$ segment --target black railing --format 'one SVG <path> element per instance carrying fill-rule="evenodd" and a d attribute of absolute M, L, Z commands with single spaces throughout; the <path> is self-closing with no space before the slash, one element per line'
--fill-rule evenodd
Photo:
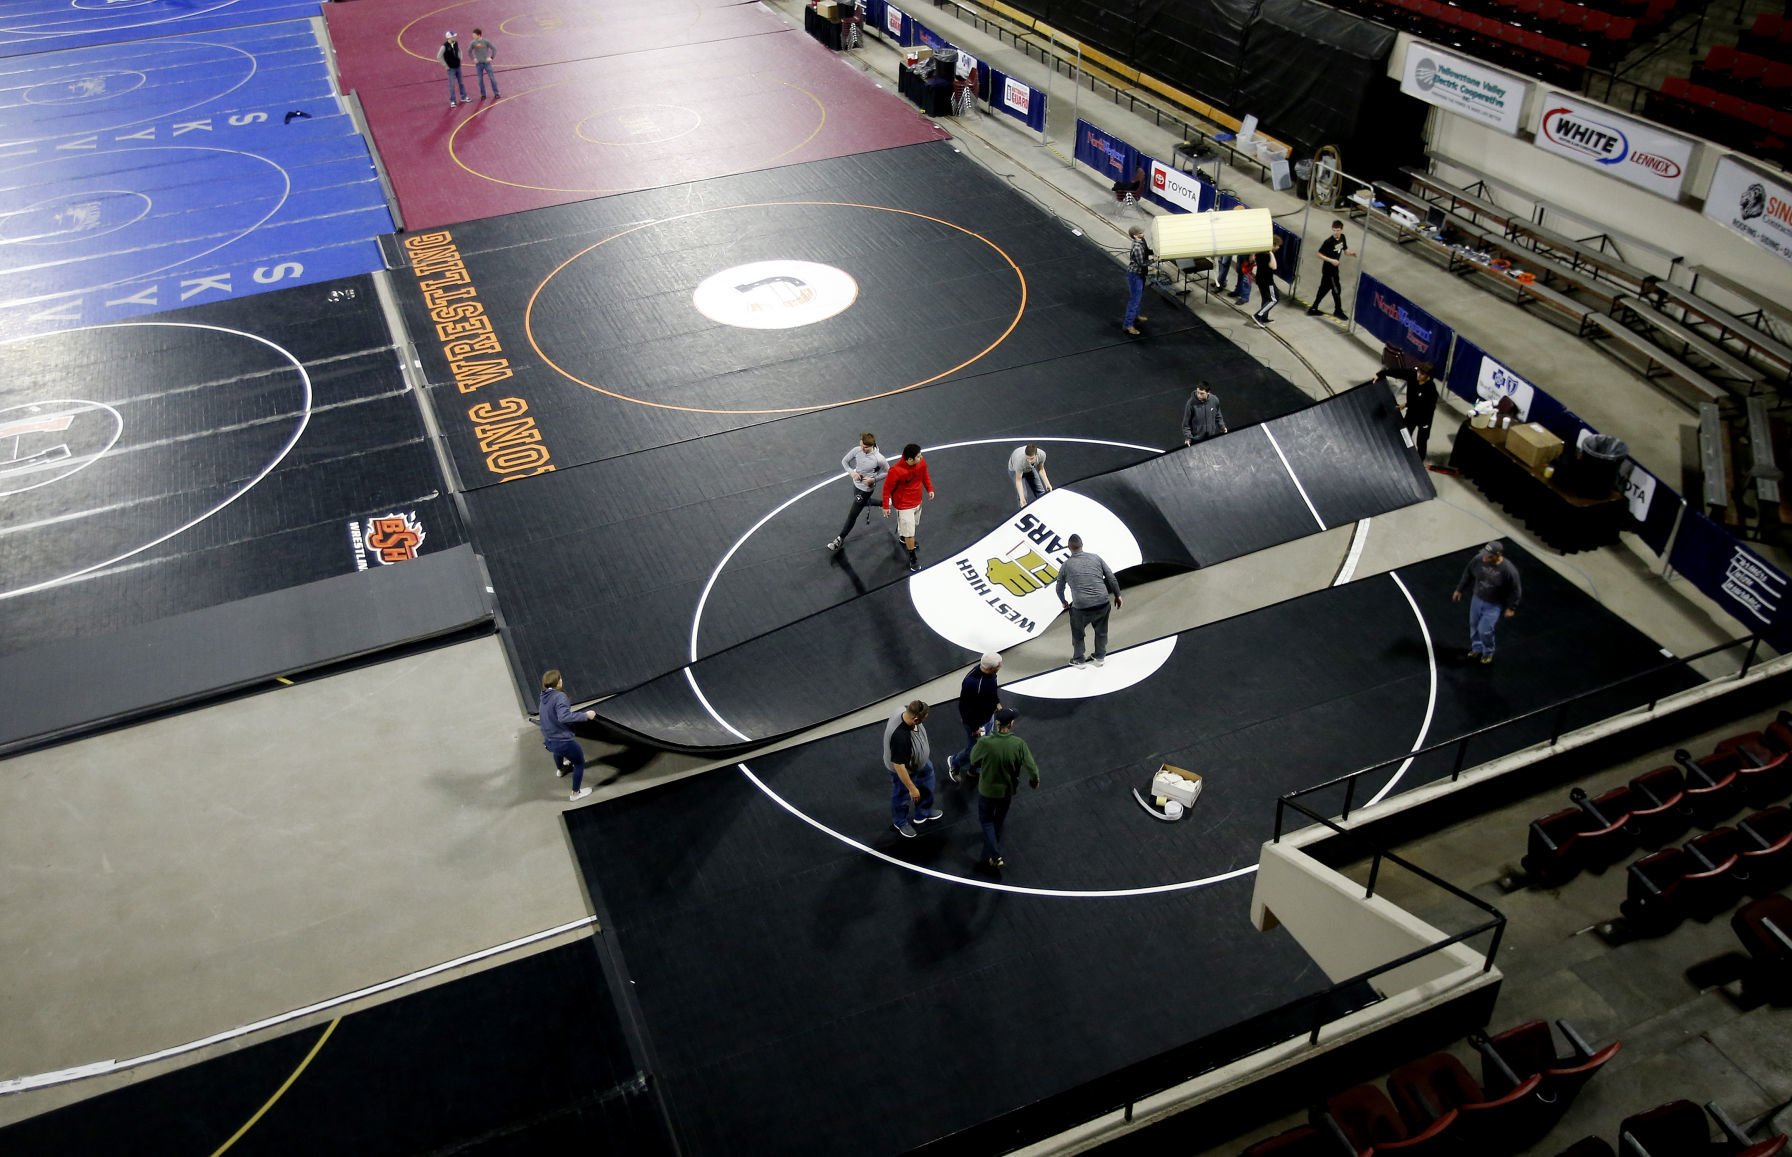
<path fill-rule="evenodd" d="M 1295 800 L 1343 786 L 1344 798 L 1338 819 L 1348 819 L 1355 805 L 1358 783 L 1364 778 L 1403 763 L 1455 748 L 1449 781 L 1457 782 L 1463 770 L 1472 740 L 1533 719 L 1550 715 L 1548 746 L 1554 746 L 1562 737 L 1570 709 L 1591 699 L 1643 681 L 1690 670 L 1693 663 L 1741 647 L 1746 648 L 1734 678 L 1742 678 L 1754 665 L 1762 639 L 1758 634 L 1727 641 L 1697 653 L 1667 661 L 1443 741 L 1393 757 L 1312 786 L 1287 793 L 1278 799 L 1272 841 L 1279 841 L 1284 831 L 1285 810 L 1290 807 L 1317 820 L 1321 817 Z M 1644 710 L 1653 710 L 1662 696 L 1652 693 Z"/>

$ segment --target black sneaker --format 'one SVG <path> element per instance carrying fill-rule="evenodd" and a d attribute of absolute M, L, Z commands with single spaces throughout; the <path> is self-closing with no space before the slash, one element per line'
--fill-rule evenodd
<path fill-rule="evenodd" d="M 827 549 L 831 552 L 837 552 L 841 550 L 843 546 L 843 538 L 836 537 L 827 544 Z"/>
<path fill-rule="evenodd" d="M 910 573 L 918 573 L 921 569 L 917 560 L 911 558 L 907 564 L 907 568 Z"/>
<path fill-rule="evenodd" d="M 896 833 L 905 838 L 915 838 L 917 835 L 916 829 L 910 824 L 905 822 L 900 824 L 892 824 L 892 828 Z"/>
<path fill-rule="evenodd" d="M 949 756 L 947 770 L 950 781 L 955 784 L 959 784 L 963 782 L 963 778 L 954 761 L 955 757 Z"/>
<path fill-rule="evenodd" d="M 1311 308 L 1306 311 L 1307 316 L 1320 316 L 1322 312 L 1319 308 Z"/>
<path fill-rule="evenodd" d="M 1347 315 L 1341 312 L 1334 312 L 1332 316 L 1337 320 L 1348 322 L 1349 319 Z"/>

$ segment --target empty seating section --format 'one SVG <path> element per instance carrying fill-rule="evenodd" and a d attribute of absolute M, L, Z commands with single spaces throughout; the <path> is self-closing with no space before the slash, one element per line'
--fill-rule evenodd
<path fill-rule="evenodd" d="M 1546 227 L 1475 192 L 1416 169 L 1403 168 L 1411 189 L 1378 182 L 1373 189 L 1375 200 L 1410 211 L 1429 226 L 1417 229 L 1382 210 L 1401 244 L 1415 243 L 1440 253 L 1452 272 L 1479 274 L 1484 285 L 1508 294 L 1516 304 L 1546 309 L 1571 325 L 1580 336 L 1602 343 L 1608 353 L 1669 390 L 1689 406 L 1711 403 L 1723 406 L 1764 393 L 1767 382 L 1792 383 L 1792 347 L 1688 289 L 1677 286 L 1605 247 L 1606 236 L 1578 240 Z"/>
<path fill-rule="evenodd" d="M 1648 94 L 1644 112 L 1654 120 L 1784 165 L 1792 154 L 1792 45 L 1783 50 L 1788 59 L 1777 59 L 1753 50 L 1714 45 L 1689 77 L 1665 77 L 1659 90 Z"/>
<path fill-rule="evenodd" d="M 1490 61 L 1557 84 L 1578 86 L 1582 71 L 1588 67 L 1607 68 L 1617 65 L 1637 40 L 1652 35 L 1675 11 L 1673 0 L 1609 0 L 1587 4 L 1572 0 L 1404 0 L 1349 0 L 1348 6 L 1420 36 L 1449 44 Z"/>

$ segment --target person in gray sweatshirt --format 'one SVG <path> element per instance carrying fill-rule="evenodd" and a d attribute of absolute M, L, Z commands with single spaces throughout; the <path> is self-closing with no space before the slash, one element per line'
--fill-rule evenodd
<path fill-rule="evenodd" d="M 1183 445 L 1188 446 L 1228 432 L 1228 427 L 1221 411 L 1219 397 L 1211 392 L 1206 381 L 1200 381 L 1195 387 L 1186 403 L 1182 420 Z"/>
<path fill-rule="evenodd" d="M 924 724 L 930 710 L 927 702 L 916 699 L 898 710 L 887 723 L 883 736 L 883 761 L 891 776 L 892 793 L 891 800 L 892 829 L 905 838 L 914 838 L 918 825 L 939 820 L 943 813 L 934 806 L 935 771 L 930 758 L 930 745 Z M 910 812 L 912 802 L 913 808 L 912 823 Z"/>
<path fill-rule="evenodd" d="M 853 496 L 849 511 L 839 533 L 828 545 L 829 552 L 839 552 L 860 514 L 872 499 L 888 471 L 888 461 L 877 449 L 877 439 L 871 431 L 862 433 L 858 444 L 843 457 L 841 464 L 852 484 Z"/>
<path fill-rule="evenodd" d="M 1094 627 L 1094 666 L 1102 666 L 1105 660 L 1110 603 L 1115 610 L 1123 603 L 1114 573 L 1099 555 L 1084 551 L 1081 536 L 1073 533 L 1067 541 L 1071 553 L 1060 566 L 1055 590 L 1064 608 L 1069 612 L 1073 647 L 1072 667 L 1084 666 L 1085 628 Z"/>
<path fill-rule="evenodd" d="M 1487 543 L 1467 565 L 1451 600 L 1459 603 L 1467 592 L 1470 596 L 1469 622 L 1470 640 L 1469 658 L 1488 665 L 1494 660 L 1495 634 L 1500 619 L 1514 617 L 1522 597 L 1522 584 L 1516 567 L 1504 554 L 1503 542 L 1495 540 Z"/>

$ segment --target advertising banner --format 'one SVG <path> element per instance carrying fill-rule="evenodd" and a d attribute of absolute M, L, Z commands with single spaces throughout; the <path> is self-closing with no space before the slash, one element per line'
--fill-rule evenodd
<path fill-rule="evenodd" d="M 1046 95 L 993 68 L 990 71 L 990 109 L 1022 121 L 1036 131 L 1043 131 L 1046 117 Z"/>
<path fill-rule="evenodd" d="M 1752 632 L 1760 635 L 1778 651 L 1792 650 L 1792 620 L 1787 613 L 1789 577 L 1737 541 L 1723 528 L 1695 510 L 1685 512 L 1670 560 L 1672 567 Z"/>
<path fill-rule="evenodd" d="M 1113 182 L 1124 182 L 1135 171 L 1139 156 L 1137 150 L 1125 141 L 1086 121 L 1078 120 L 1074 159 L 1089 167 L 1102 177 Z"/>
<path fill-rule="evenodd" d="M 1772 178 L 1729 154 L 1719 160 L 1703 209 L 1704 214 L 1738 232 L 1760 247 L 1788 261 L 1792 261 L 1792 187 L 1782 178 Z"/>
<path fill-rule="evenodd" d="M 1542 150 L 1565 157 L 1669 199 L 1679 199 L 1692 158 L 1693 142 L 1579 97 L 1552 91 L 1545 94 L 1542 116 L 1533 143 Z"/>
<path fill-rule="evenodd" d="M 900 44 L 907 45 L 903 38 L 908 20 L 904 13 L 892 5 L 886 7 L 884 16 L 883 29 Z"/>
<path fill-rule="evenodd" d="M 1201 212 L 1211 207 L 1216 193 L 1212 186 L 1161 162 L 1153 159 L 1150 163 L 1148 194 L 1154 201 L 1174 211 L 1185 212 Z"/>
<path fill-rule="evenodd" d="M 1355 322 L 1386 344 L 1400 349 L 1420 361 L 1430 362 L 1438 376 L 1442 378 L 1454 335 L 1453 330 L 1366 272 L 1359 279 L 1354 316 Z"/>
<path fill-rule="evenodd" d="M 1407 45 L 1401 83 L 1402 91 L 1423 101 L 1510 134 L 1516 135 L 1531 84 L 1523 79 L 1416 40 Z"/>

